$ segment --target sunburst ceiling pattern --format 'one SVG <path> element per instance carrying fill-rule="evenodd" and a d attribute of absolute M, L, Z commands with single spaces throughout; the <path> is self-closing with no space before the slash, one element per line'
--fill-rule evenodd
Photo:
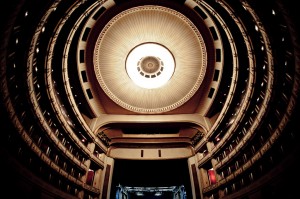
<path fill-rule="evenodd" d="M 121 106 L 132 111 L 142 113 L 157 113 L 169 111 L 176 108 L 184 103 L 192 97 L 199 87 L 205 75 L 207 63 L 206 47 L 200 32 L 190 20 L 180 13 L 168 8 L 159 6 L 142 6 L 132 8 L 124 11 L 117 15 L 104 27 L 97 40 L 94 52 L 94 63 L 96 77 L 102 88 L 111 99 Z M 127 58 L 136 59 L 135 66 L 131 66 L 138 70 L 138 60 L 150 56 L 155 56 L 162 60 L 164 66 L 157 77 L 148 77 L 148 84 L 154 84 L 160 77 L 169 79 L 165 84 L 158 88 L 147 89 L 139 86 L 131 79 L 126 68 L 126 62 Z M 136 53 L 136 47 L 140 52 L 142 47 L 144 47 L 151 44 L 159 44 L 165 51 L 169 51 L 169 55 L 162 56 L 160 49 L 153 52 L 149 46 L 140 57 L 131 58 L 132 53 Z"/>
<path fill-rule="evenodd" d="M 105 168 L 107 158 L 163 159 L 194 158 L 195 170 L 200 169 L 201 177 L 205 178 L 206 172 L 212 169 L 218 174 L 218 182 L 199 187 L 205 198 L 233 193 L 243 188 L 247 189 L 255 179 L 259 179 L 272 167 L 280 168 L 285 156 L 297 146 L 297 132 L 292 127 L 299 125 L 294 116 L 299 116 L 298 106 L 299 92 L 299 56 L 298 35 L 279 0 L 271 0 L 265 5 L 258 0 L 206 1 L 191 0 L 181 1 L 162 0 L 70 1 L 57 0 L 53 1 L 39 1 L 44 12 L 30 1 L 23 1 L 18 10 L 11 11 L 14 17 L 8 21 L 3 38 L 4 46 L 1 50 L 1 100 L 11 129 L 2 133 L 8 142 L 4 143 L 18 159 L 35 174 L 59 189 L 75 196 L 80 188 L 80 196 L 98 198 L 102 195 L 100 188 L 82 181 L 89 169 L 101 171 Z M 139 85 L 139 81 L 134 82 L 135 75 L 150 80 L 146 85 L 163 76 L 168 65 L 171 69 L 162 85 L 150 87 Z M 137 59 L 134 54 L 149 45 L 156 46 L 165 53 L 138 53 Z M 136 73 L 131 76 L 131 67 Z"/>

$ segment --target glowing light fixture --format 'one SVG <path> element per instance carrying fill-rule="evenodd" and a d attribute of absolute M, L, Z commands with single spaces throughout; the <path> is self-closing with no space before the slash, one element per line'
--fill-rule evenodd
<path fill-rule="evenodd" d="M 133 48 L 128 55 L 126 62 L 126 70 L 128 75 L 132 80 L 135 84 L 143 88 L 151 89 L 160 87 L 164 85 L 172 76 L 174 72 L 175 68 L 175 61 L 173 56 L 171 52 L 165 47 L 159 44 L 155 43 L 144 43 Z"/>
<path fill-rule="evenodd" d="M 162 192 L 160 191 L 157 192 L 153 195 L 157 196 L 161 196 L 162 194 Z"/>

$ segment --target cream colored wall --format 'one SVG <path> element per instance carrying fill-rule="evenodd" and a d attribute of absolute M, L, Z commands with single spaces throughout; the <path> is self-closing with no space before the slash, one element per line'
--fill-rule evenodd
<path fill-rule="evenodd" d="M 114 159 L 110 158 L 111 157 L 104 156 L 104 171 L 103 169 L 102 174 L 100 178 L 100 183 L 101 185 L 100 190 L 100 194 L 99 198 L 103 198 L 102 193 L 103 195 L 105 182 L 105 177 L 107 166 L 107 165 L 111 165 L 110 166 L 109 181 L 107 182 L 108 184 L 106 194 L 107 192 L 106 199 L 110 199 L 111 186 L 113 173 L 114 165 Z"/>
<path fill-rule="evenodd" d="M 127 159 L 136 160 L 153 160 L 166 159 L 170 159 L 187 158 L 193 156 L 193 149 L 189 147 L 185 147 L 187 148 L 113 148 L 108 151 L 108 156 L 115 158 Z"/>
<path fill-rule="evenodd" d="M 200 195 L 202 199 L 203 195 L 202 197 L 202 192 L 201 190 L 202 186 L 200 176 L 201 176 L 200 174 L 200 170 L 198 168 L 197 164 L 198 160 L 197 162 L 197 157 L 195 156 L 188 158 L 188 165 L 190 178 L 191 186 L 192 193 L 193 199 L 200 199 L 195 196 Z M 195 165 L 196 166 L 197 178 L 199 186 L 200 193 L 196 194 L 195 184 L 195 180 L 193 176 L 192 169 L 192 165 Z"/>

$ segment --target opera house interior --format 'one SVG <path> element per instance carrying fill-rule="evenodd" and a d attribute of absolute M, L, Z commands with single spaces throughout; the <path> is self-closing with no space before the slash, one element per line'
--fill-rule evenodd
<path fill-rule="evenodd" d="M 300 45 L 298 13 L 296 1 L 288 0 L 12 0 L 1 1 L 0 98 L 1 103 L 0 118 L 1 198 L 56 199 L 210 199 L 299 199 L 300 117 L 299 101 L 300 79 Z"/>

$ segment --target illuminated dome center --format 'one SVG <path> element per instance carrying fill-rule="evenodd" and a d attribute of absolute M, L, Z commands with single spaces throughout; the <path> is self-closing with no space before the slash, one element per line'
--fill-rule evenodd
<path fill-rule="evenodd" d="M 133 82 L 140 87 L 149 89 L 161 87 L 169 81 L 172 76 L 175 69 L 175 62 L 173 56 L 169 50 L 163 46 L 156 43 L 145 43 L 135 47 L 130 51 L 126 60 L 126 70 L 128 75 Z"/>
<path fill-rule="evenodd" d="M 146 73 L 153 74 L 153 73 L 163 69 L 161 66 L 163 65 L 163 64 L 158 57 L 149 56 L 147 57 L 142 58 L 138 65 L 138 70 L 143 70 L 140 72 L 141 76 L 143 72 Z M 156 75 L 151 75 L 151 77 L 156 77 Z M 159 75 L 159 74 L 160 73 L 156 74 Z"/>

